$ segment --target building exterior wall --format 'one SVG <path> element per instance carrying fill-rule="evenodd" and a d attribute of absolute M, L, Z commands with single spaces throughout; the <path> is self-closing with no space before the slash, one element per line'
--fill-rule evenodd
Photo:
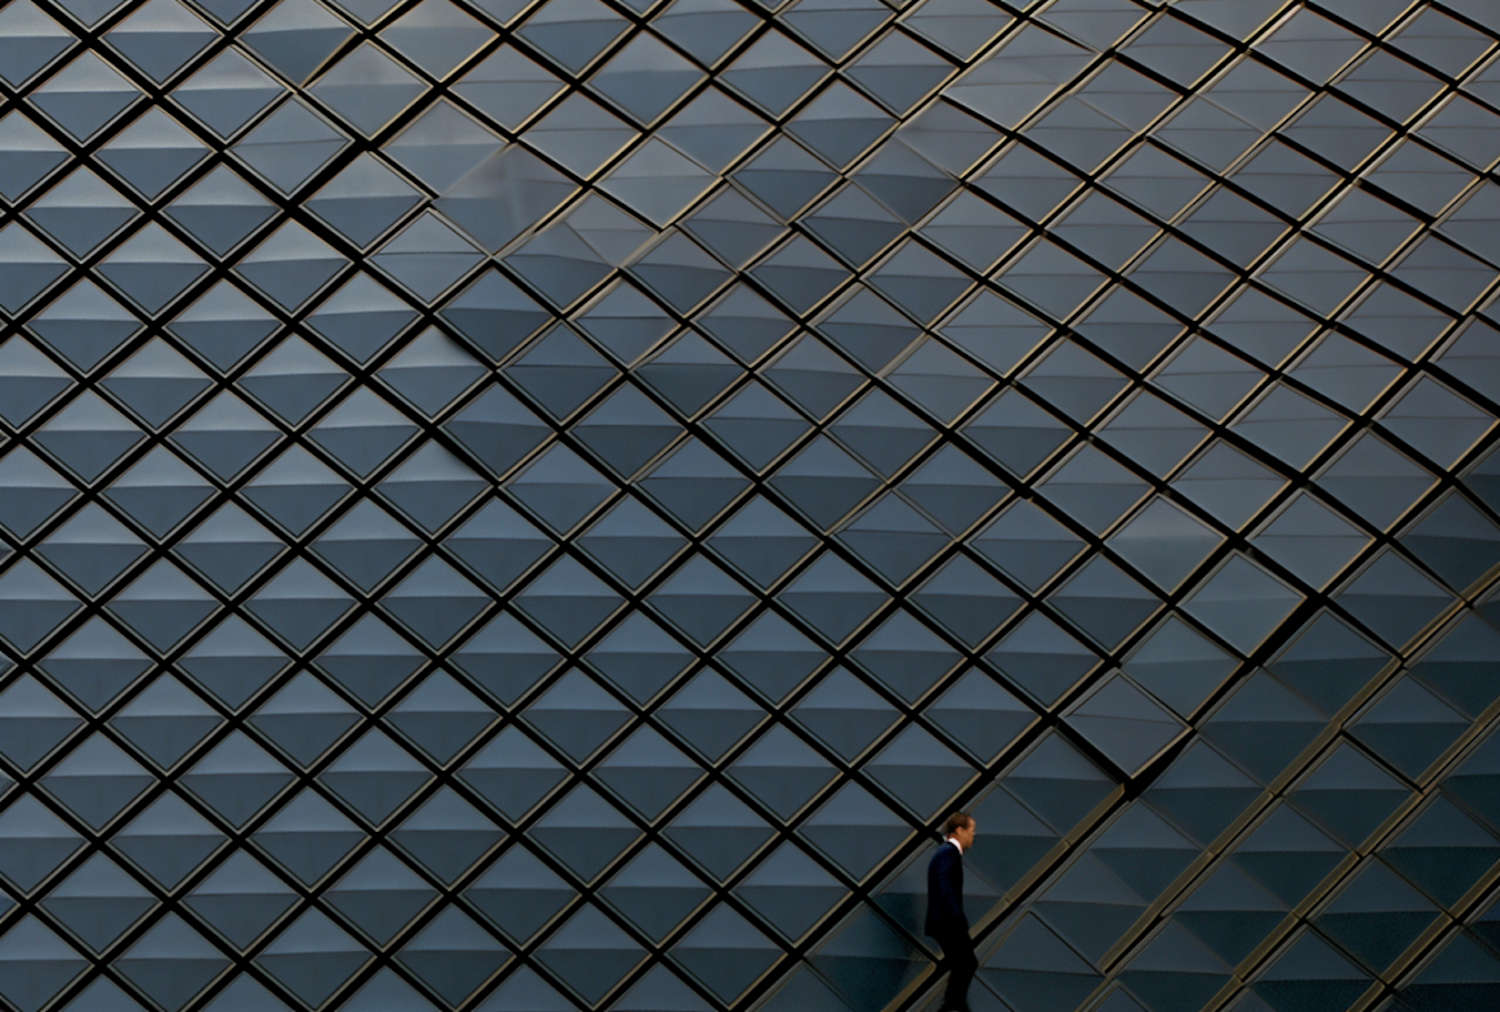
<path fill-rule="evenodd" d="M 563 1011 L 846 1012 L 937 1008 L 941 969 L 922 930 L 926 862 L 947 813 L 973 811 L 980 836 L 964 862 L 981 966 L 972 1008 L 989 1012 L 1320 1012 L 1486 1008 L 1500 1001 L 1500 703 L 1500 456 L 1500 317 L 1489 310 L 1500 268 L 1500 6 L 1485 0 L 453 0 L 9 0 L 0 18 L 0 999 L 19 1012 Z"/>

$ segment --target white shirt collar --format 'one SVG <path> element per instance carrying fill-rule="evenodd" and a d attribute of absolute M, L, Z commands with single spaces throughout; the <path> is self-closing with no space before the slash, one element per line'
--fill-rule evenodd
<path fill-rule="evenodd" d="M 964 851 L 963 847 L 955 837 L 950 836 L 946 840 L 946 842 L 952 844 L 959 852 L 962 857 Z"/>

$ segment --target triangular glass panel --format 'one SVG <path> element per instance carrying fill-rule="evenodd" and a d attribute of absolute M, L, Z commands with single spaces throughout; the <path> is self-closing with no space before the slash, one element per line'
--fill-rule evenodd
<path fill-rule="evenodd" d="M 0 309 L 14 316 L 67 271 L 65 261 L 17 222 L 13 221 L 0 230 L 0 280 L 4 286 L 0 293 Z"/>
<path fill-rule="evenodd" d="M 162 796 L 113 835 L 113 845 L 156 882 L 167 888 L 175 888 L 226 841 L 227 837 L 200 815 L 177 795 L 169 793 Z"/>
<path fill-rule="evenodd" d="M 80 847 L 84 840 L 77 832 L 33 796 L 21 795 L 0 814 L 0 873 L 16 888 L 24 892 L 30 892 Z"/>
<path fill-rule="evenodd" d="M 1100 536 L 1150 491 L 1150 487 L 1136 475 L 1093 446 L 1085 446 L 1037 486 L 1037 490 L 1070 518 L 1095 534 Z"/>
<path fill-rule="evenodd" d="M 380 493 L 430 534 L 438 531 L 490 484 L 438 443 L 429 441 L 380 482 L 377 488 Z"/>
<path fill-rule="evenodd" d="M 508 708 L 539 683 L 561 660 L 560 655 L 536 634 L 508 613 L 502 613 L 491 620 L 452 655 L 452 663 Z"/>
<path fill-rule="evenodd" d="M 690 438 L 642 479 L 638 479 L 639 487 L 688 528 L 696 532 L 726 508 L 750 483 L 724 459 L 696 438 Z"/>
<path fill-rule="evenodd" d="M 158 314 L 210 269 L 199 256 L 154 222 L 147 225 L 111 253 L 99 264 L 98 271 L 146 312 L 153 315 Z"/>
<path fill-rule="evenodd" d="M 427 677 L 387 714 L 386 721 L 442 765 L 446 764 L 497 718 L 494 710 L 445 671 L 439 671 Z"/>
<path fill-rule="evenodd" d="M 91 51 L 83 52 L 29 96 L 31 102 L 77 141 L 85 142 L 131 105 L 143 93 Z"/>
<path fill-rule="evenodd" d="M 89 168 L 80 168 L 53 185 L 25 211 L 25 217 L 81 260 L 102 242 L 140 214 L 136 207 Z"/>
<path fill-rule="evenodd" d="M 682 673 L 694 655 L 643 612 L 637 611 L 629 615 L 585 655 L 585 659 L 612 684 L 638 703 L 644 704 Z"/>
<path fill-rule="evenodd" d="M 850 782 L 845 785 L 807 819 L 797 833 L 852 877 L 858 879 L 867 878 L 897 848 L 911 837 L 910 824 L 858 784 Z"/>
<path fill-rule="evenodd" d="M 807 420 L 758 381 L 750 381 L 703 420 L 703 426 L 756 471 L 763 471 L 811 428 Z M 802 378 L 794 367 L 800 362 L 794 358 L 779 364 L 773 378 L 784 384 L 792 384 Z M 817 381 L 813 378 L 807 378 L 808 385 Z"/>
<path fill-rule="evenodd" d="M 107 487 L 103 495 L 158 539 L 163 539 L 190 514 L 216 494 L 211 485 L 177 456 L 163 446 L 157 446 Z"/>
<path fill-rule="evenodd" d="M 1015 389 L 1008 389 L 969 419 L 961 430 L 968 440 L 1006 467 L 1012 474 L 1024 478 L 1055 453 L 1072 435 L 1073 430 L 1027 395 Z"/>
<path fill-rule="evenodd" d="M 868 564 L 873 566 L 894 585 L 901 585 L 950 543 L 951 538 L 899 496 L 888 495 L 881 498 L 840 530 L 838 538 Z"/>
<path fill-rule="evenodd" d="M 725 296 L 696 318 L 696 323 L 707 335 L 747 364 L 755 362 L 790 333 L 795 325 L 792 320 L 748 286 L 741 283 L 733 286 Z"/>
<path fill-rule="evenodd" d="M 310 327 L 359 364 L 366 363 L 418 315 L 409 305 L 365 273 L 356 273 L 343 283 L 308 316 L 307 322 Z"/>
<path fill-rule="evenodd" d="M 891 478 L 938 438 L 938 433 L 927 423 L 903 406 L 883 390 L 874 390 L 863 396 L 857 403 L 846 409 L 828 431 L 883 476 Z"/>
<path fill-rule="evenodd" d="M 0 368 L 4 374 L 0 379 L 0 419 L 18 429 L 62 392 L 74 385 L 63 369 L 23 337 L 15 337 L 0 344 Z"/>
<path fill-rule="evenodd" d="M 0 750 L 8 761 L 23 771 L 29 770 L 79 728 L 83 722 L 77 712 L 30 675 L 23 675 L 0 693 L 0 725 L 5 731 L 5 744 Z"/>
<path fill-rule="evenodd" d="M 774 829 L 721 784 L 713 784 L 673 819 L 662 834 L 695 861 L 715 880 L 722 882 L 730 876 L 774 836 Z"/>
<path fill-rule="evenodd" d="M 1184 601 L 1182 609 L 1248 656 L 1301 603 L 1301 595 L 1243 556 L 1235 555 L 1203 583 Z"/>
<path fill-rule="evenodd" d="M 630 720 L 630 712 L 606 690 L 576 667 L 524 709 L 524 720 L 577 762 L 582 762 L 595 752 Z"/>
<path fill-rule="evenodd" d="M 79 494 L 73 484 L 25 447 L 17 447 L 0 459 L 0 486 L 6 493 L 0 504 L 0 522 L 15 538 L 24 539 L 42 523 Z"/>
<path fill-rule="evenodd" d="M 1289 796 L 1291 803 L 1317 821 L 1350 847 L 1357 847 L 1400 808 L 1410 795 L 1409 788 L 1376 764 L 1353 745 L 1341 743 L 1326 759 L 1293 789 Z"/>
<path fill-rule="evenodd" d="M 1091 649 L 1042 611 L 1032 611 L 985 654 L 985 659 L 998 671 L 1044 706 L 1050 707 L 1098 664 L 1099 658 Z"/>
<path fill-rule="evenodd" d="M 379 134 L 387 125 L 426 93 L 429 86 L 370 42 L 362 42 L 356 49 L 341 56 L 333 66 L 324 72 L 307 91 L 366 138 Z"/>
<path fill-rule="evenodd" d="M 518 577 L 548 553 L 555 542 L 541 530 L 503 502 L 491 501 L 443 539 L 445 546 L 483 580 L 497 591 L 503 591 Z"/>
<path fill-rule="evenodd" d="M 179 667 L 230 707 L 237 709 L 274 679 L 290 659 L 272 643 L 237 616 L 230 616 L 195 644 L 179 661 Z"/>
<path fill-rule="evenodd" d="M 783 226 L 735 189 L 727 187 L 681 222 L 681 227 L 723 260 L 735 267 L 742 267 L 769 247 L 784 231 Z"/>
<path fill-rule="evenodd" d="M 1239 663 L 1237 659 L 1209 640 L 1175 613 L 1152 632 L 1131 654 L 1123 665 L 1126 674 L 1181 716 L 1189 716 L 1206 698 L 1214 693 Z"/>
<path fill-rule="evenodd" d="M 505 44 L 470 69 L 452 86 L 452 90 L 506 129 L 514 132 L 540 108 L 564 89 L 563 83 L 556 75 L 509 44 Z"/>
<path fill-rule="evenodd" d="M 525 847 L 512 847 L 462 892 L 466 898 L 511 939 L 524 944 L 578 894 Z"/>
<path fill-rule="evenodd" d="M 851 275 L 844 267 L 804 236 L 794 235 L 792 239 L 774 251 L 749 272 L 795 314 L 805 316 L 847 281 Z"/>
<path fill-rule="evenodd" d="M 895 723 L 899 715 L 892 705 L 844 668 L 840 667 L 819 680 L 813 689 L 798 702 L 792 712 L 792 718 L 846 760 L 852 762 Z"/>
<path fill-rule="evenodd" d="M 1356 617 L 1388 643 L 1401 648 L 1454 602 L 1452 595 L 1396 552 L 1386 549 L 1352 581 L 1335 594 L 1335 598 Z"/>
<path fill-rule="evenodd" d="M 226 281 L 219 281 L 201 297 L 176 316 L 167 326 L 167 330 L 220 371 L 228 371 L 276 330 L 277 321 L 238 288 Z"/>
<path fill-rule="evenodd" d="M 572 789 L 543 815 L 530 832 L 531 838 L 548 850 L 570 870 L 586 882 L 596 878 L 642 835 L 636 825 L 592 787 L 581 785 Z"/>
<path fill-rule="evenodd" d="M 424 665 L 425 659 L 417 649 L 373 613 L 367 613 L 330 645 L 319 652 L 314 661 L 318 668 L 370 707 L 376 706 Z"/>
<path fill-rule="evenodd" d="M 516 727 L 508 727 L 461 767 L 459 777 L 507 819 L 518 822 L 561 783 L 568 778 L 567 770 L 540 746 Z"/>
<path fill-rule="evenodd" d="M 96 158 L 148 200 L 155 200 L 209 154 L 207 146 L 159 108 L 153 108 L 115 136 L 98 151 Z"/>
<path fill-rule="evenodd" d="M 897 114 L 907 113 L 938 84 L 946 79 L 953 71 L 952 64 L 946 59 L 902 34 L 891 32 L 881 34 L 877 41 L 847 66 L 844 72 L 859 85 Z"/>
<path fill-rule="evenodd" d="M 105 34 L 106 40 L 157 84 L 162 84 L 217 37 L 218 33 L 175 0 L 156 0 L 138 7 L 136 11 Z"/>
<path fill-rule="evenodd" d="M 779 468 L 769 484 L 801 511 L 818 527 L 824 530 L 830 529 L 882 485 L 880 479 L 826 436 L 819 436 Z"/>
<path fill-rule="evenodd" d="M 1294 498 L 1288 506 L 1253 538 L 1254 545 L 1316 589 L 1321 589 L 1370 543 L 1370 538 L 1317 499 L 1305 493 Z"/>
<path fill-rule="evenodd" d="M 49 651 L 38 663 L 39 670 L 69 692 L 91 712 L 98 712 L 151 667 L 150 661 L 140 650 L 99 617 L 93 617 L 60 644 Z M 14 566 L 7 574 L 21 575 Z M 45 599 L 40 599 L 37 603 L 45 605 Z"/>
<path fill-rule="evenodd" d="M 233 271 L 288 312 L 293 312 L 341 271 L 349 263 L 344 257 L 300 224 L 288 221 L 240 259 Z"/>
<path fill-rule="evenodd" d="M 33 437 L 34 441 L 86 482 L 94 482 L 142 439 L 145 435 L 122 414 L 93 392 L 87 391 L 71 402 L 40 428 Z"/>
<path fill-rule="evenodd" d="M 1034 503 L 1022 500 L 1007 509 L 970 541 L 971 546 L 1029 590 L 1036 591 L 1049 581 L 1067 562 L 1076 557 L 1083 545 L 1083 541 Z"/>
<path fill-rule="evenodd" d="M 95 732 L 38 780 L 39 786 L 68 809 L 75 816 L 97 832 L 117 816 L 156 779 L 152 774 L 106 737 Z"/>
<path fill-rule="evenodd" d="M 601 457 L 620 475 L 628 478 L 653 458 L 682 433 L 682 427 L 635 386 L 627 384 L 618 388 L 586 417 L 574 423 L 571 429 L 583 443 Z"/>
<path fill-rule="evenodd" d="M 824 163 L 789 138 L 779 138 L 733 172 L 733 180 L 785 220 L 791 220 L 816 197 L 838 179 L 837 174 Z"/>
<path fill-rule="evenodd" d="M 279 760 L 240 731 L 234 731 L 189 768 L 180 778 L 181 785 L 235 827 L 242 826 L 276 796 L 295 780 L 294 774 Z M 265 926 L 254 917 L 246 916 L 243 925 L 220 924 L 211 913 L 199 911 L 237 941 L 248 933 L 247 943 Z M 255 863 L 231 857 L 218 874 L 221 883 L 240 877 L 256 878 L 255 871 L 234 871 L 235 863 Z M 283 899 L 277 914 L 286 908 L 287 901 L 276 894 L 286 887 L 265 884 L 269 900 Z M 203 902 L 207 905 L 215 899 L 214 876 L 198 888 L 209 895 Z M 224 892 L 234 894 L 237 890 L 225 887 Z"/>
<path fill-rule="evenodd" d="M 229 138 L 285 92 L 286 88 L 236 49 L 228 47 L 171 90 L 170 98 L 221 138 Z"/>
<path fill-rule="evenodd" d="M 71 579 L 90 596 L 96 595 L 141 557 L 148 549 L 143 541 L 97 504 L 89 504 L 62 525 L 37 547 L 36 552 Z"/>
<path fill-rule="evenodd" d="M 282 453 L 241 489 L 241 496 L 293 536 L 298 538 L 303 534 L 352 490 L 348 483 L 301 446 L 294 445 Z"/>
<path fill-rule="evenodd" d="M 280 106 L 239 139 L 229 150 L 254 172 L 285 194 L 293 193 L 348 144 L 349 139 L 316 113 L 298 96 Z"/>
<path fill-rule="evenodd" d="M 384 732 L 376 729 L 366 733 L 338 755 L 317 777 L 318 782 L 336 795 L 373 826 L 379 826 L 432 778 L 431 772 Z"/>
<path fill-rule="evenodd" d="M 246 29 L 241 36 L 244 44 L 295 85 L 302 85 L 354 32 L 349 25 L 325 8 L 308 0 L 283 0 Z"/>
<path fill-rule="evenodd" d="M 0 35 L 6 36 L 6 41 L 0 44 L 0 61 L 6 68 L 0 78 L 17 91 L 39 71 L 71 46 L 75 40 L 72 34 L 30 2 L 10 4 L 0 18 Z"/>
<path fill-rule="evenodd" d="M 223 480 L 228 480 L 243 471 L 248 464 L 281 440 L 282 434 L 277 428 L 243 401 L 228 392 L 223 392 L 174 430 L 170 437 L 173 443 Z"/>
<path fill-rule="evenodd" d="M 314 425 L 308 434 L 308 438 L 361 478 L 367 477 L 417 434 L 418 426 L 371 390 L 360 387 Z"/>
<path fill-rule="evenodd" d="M 702 777 L 703 771 L 696 761 L 652 728 L 641 728 L 632 734 L 609 754 L 594 770 L 593 776 L 648 821 L 655 821 L 672 802 Z M 675 919 L 666 926 L 675 925 Z"/>
<path fill-rule="evenodd" d="M 210 379 L 180 354 L 158 338 L 153 340 L 118 366 L 103 380 L 102 385 L 122 400 L 153 428 L 159 428 L 196 396 L 211 385 Z"/>
<path fill-rule="evenodd" d="M 657 135 L 708 169 L 720 173 L 769 132 L 770 127 L 761 116 L 717 87 L 710 85 L 656 131 Z"/>
<path fill-rule="evenodd" d="M 1285 479 L 1226 443 L 1216 441 L 1171 482 L 1171 487 L 1208 512 L 1212 517 L 1231 529 L 1240 528 L 1286 485 Z"/>
<path fill-rule="evenodd" d="M 729 766 L 729 776 L 779 817 L 789 821 L 831 782 L 836 778 L 837 771 L 829 762 L 784 726 L 776 725 Z M 750 881 L 755 882 L 757 878 L 764 891 L 753 890 L 753 895 L 762 895 L 773 905 L 777 873 L 772 870 L 764 874 L 752 874 Z M 774 854 L 769 862 L 774 866 L 787 864 L 790 855 L 778 862 Z M 826 876 L 816 876 L 831 885 Z M 802 863 L 792 860 L 793 866 Z"/>
<path fill-rule="evenodd" d="M 1121 675 L 1115 675 L 1067 709 L 1063 720 L 1130 777 L 1138 775 L 1147 764 L 1184 731 L 1184 725 L 1176 718 Z"/>
<path fill-rule="evenodd" d="M 363 498 L 312 543 L 311 549 L 344 576 L 369 594 L 422 544 L 418 537 L 372 501 Z"/>
<path fill-rule="evenodd" d="M 29 328 L 50 347 L 82 370 L 88 371 L 124 344 L 140 327 L 139 320 L 101 289 L 86 279 L 76 284 L 29 321 Z"/>
<path fill-rule="evenodd" d="M 550 319 L 551 314 L 505 275 L 494 270 L 483 273 L 446 304 L 439 314 L 492 361 L 501 361 Z"/>
<path fill-rule="evenodd" d="M 664 521 L 635 498 L 624 498 L 578 539 L 578 545 L 625 583 L 634 588 L 643 583 L 686 545 L 686 541 Z"/>
<path fill-rule="evenodd" d="M 434 191 L 443 193 L 501 149 L 505 143 L 501 137 L 446 100 L 440 100 L 422 113 L 411 125 L 381 147 L 385 154 Z"/>
<path fill-rule="evenodd" d="M 373 154 L 366 153 L 359 156 L 304 203 L 307 208 L 361 248 L 367 247 L 407 212 L 421 202 L 422 195 Z"/>
<path fill-rule="evenodd" d="M 439 649 L 483 611 L 491 601 L 491 597 L 442 559 L 432 557 L 416 568 L 399 583 L 384 592 L 380 605 L 435 650 Z"/>
<path fill-rule="evenodd" d="M 67 160 L 66 150 L 40 127 L 16 109 L 0 118 L 0 195 L 11 201 L 16 201 L 28 190 L 57 167 Z"/>
<path fill-rule="evenodd" d="M 221 258 L 276 214 L 274 207 L 228 167 L 220 165 L 169 204 L 164 212 Z"/>
<path fill-rule="evenodd" d="M 248 600 L 244 607 L 297 651 L 304 651 L 347 611 L 354 602 L 345 592 L 305 560 L 296 559 Z"/>
<path fill-rule="evenodd" d="M 1494 691 L 1488 672 L 1491 645 L 1500 635 L 1478 615 L 1470 614 L 1445 632 L 1412 666 L 1410 675 L 1471 718 L 1484 710 L 1493 701 Z"/>
<path fill-rule="evenodd" d="M 67 927 L 95 953 L 105 950 L 156 904 L 153 896 L 117 864 L 102 854 L 96 854 L 77 869 L 47 895 L 42 907 Z"/>
<path fill-rule="evenodd" d="M 687 680 L 658 710 L 662 722 L 711 762 L 717 762 L 725 753 L 765 719 L 766 713 L 759 704 L 714 670 L 704 668 Z"/>
<path fill-rule="evenodd" d="M 1050 595 L 1049 600 L 1062 614 L 1107 649 L 1112 649 L 1159 608 L 1160 604 L 1155 595 L 1102 556 L 1097 556 L 1082 568 L 1064 585 Z"/>

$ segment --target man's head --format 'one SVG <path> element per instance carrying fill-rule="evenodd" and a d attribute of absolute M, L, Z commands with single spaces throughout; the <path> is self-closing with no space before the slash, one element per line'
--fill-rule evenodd
<path fill-rule="evenodd" d="M 972 846 L 975 838 L 977 825 L 976 820 L 971 816 L 962 812 L 955 812 L 946 819 L 943 830 L 945 839 L 954 839 L 964 851 L 968 851 Z"/>

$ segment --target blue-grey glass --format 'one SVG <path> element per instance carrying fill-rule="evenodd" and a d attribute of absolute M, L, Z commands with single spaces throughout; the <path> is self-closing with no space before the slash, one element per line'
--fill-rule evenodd
<path fill-rule="evenodd" d="M 980 963 L 970 1007 L 995 1012 L 1135 1012 L 1483 1008 L 1500 1001 L 1500 435 L 1499 192 L 1500 14 L 1480 0 L 14 0 L 0 11 L 0 998 L 18 1012 L 426 1012 L 933 1012 L 948 968 L 921 929 L 933 836 L 954 809 L 977 818 L 965 900 Z"/>

